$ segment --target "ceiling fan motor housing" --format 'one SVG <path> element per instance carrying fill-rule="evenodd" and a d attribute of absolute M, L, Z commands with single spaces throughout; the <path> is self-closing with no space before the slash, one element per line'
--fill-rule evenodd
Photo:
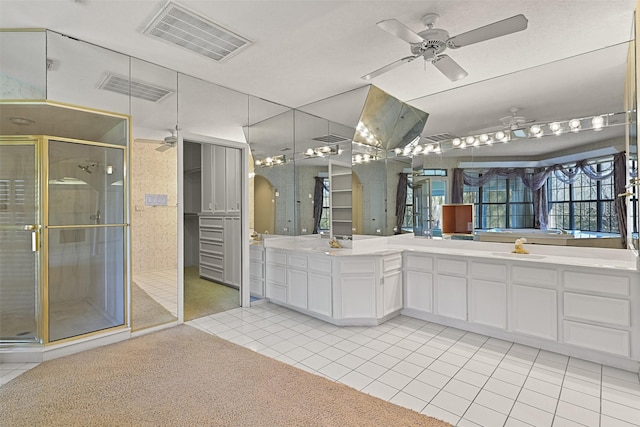
<path fill-rule="evenodd" d="M 430 28 L 417 34 L 425 40 L 423 42 L 412 45 L 411 50 L 413 54 L 419 54 L 421 55 L 428 51 L 433 52 L 433 56 L 442 53 L 447 47 L 447 40 L 449 39 L 449 35 L 447 31 L 442 29 L 434 29 Z"/>

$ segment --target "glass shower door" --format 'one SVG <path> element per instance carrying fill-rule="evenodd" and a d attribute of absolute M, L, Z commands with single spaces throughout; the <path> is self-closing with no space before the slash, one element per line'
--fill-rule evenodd
<path fill-rule="evenodd" d="M 51 342 L 123 325 L 125 321 L 125 216 L 124 147 L 85 143 L 50 140 L 47 147 L 48 180 L 47 191 L 48 213 L 46 226 L 47 259 L 48 341 Z"/>
<path fill-rule="evenodd" d="M 37 140 L 1 139 L 0 144 L 0 342 L 36 342 L 40 340 L 37 320 L 39 244 L 39 235 L 37 153 Z"/>

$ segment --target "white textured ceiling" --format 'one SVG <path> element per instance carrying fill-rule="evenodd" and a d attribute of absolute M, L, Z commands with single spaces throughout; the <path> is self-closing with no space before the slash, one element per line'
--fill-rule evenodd
<path fill-rule="evenodd" d="M 382 19 L 397 18 L 415 31 L 424 29 L 419 19 L 426 13 L 435 12 L 441 16 L 437 26 L 455 35 L 521 13 L 529 19 L 526 31 L 446 52 L 470 73 L 465 79 L 452 83 L 429 64 L 417 60 L 374 79 L 370 82 L 394 96 L 431 114 L 423 135 L 439 133 L 463 133 L 496 125 L 512 106 L 523 107 L 522 114 L 540 121 L 555 114 L 578 114 L 573 111 L 556 111 L 566 98 L 574 98 L 577 110 L 598 113 L 622 106 L 625 47 L 593 53 L 590 58 L 582 55 L 626 42 L 632 38 L 632 23 L 635 0 L 612 0 L 380 1 L 331 1 L 327 0 L 271 1 L 212 1 L 178 0 L 180 4 L 210 18 L 254 42 L 251 47 L 223 63 L 217 63 L 143 35 L 141 30 L 166 2 L 151 0 L 50 0 L 44 1 L 0 0 L 0 28 L 46 28 L 155 63 L 230 88 L 291 107 L 297 107 L 367 85 L 360 77 L 410 53 L 408 45 L 374 25 Z"/>

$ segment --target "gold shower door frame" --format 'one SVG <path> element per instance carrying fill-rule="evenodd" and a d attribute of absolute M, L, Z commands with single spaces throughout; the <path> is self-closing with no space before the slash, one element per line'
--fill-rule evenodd
<path fill-rule="evenodd" d="M 128 328 L 130 321 L 128 283 L 129 232 L 128 215 L 129 196 L 128 175 L 128 153 L 125 146 L 66 138 L 41 135 L 7 136 L 2 135 L 0 139 L 0 145 L 13 146 L 33 146 L 35 151 L 35 167 L 33 172 L 35 176 L 35 212 L 36 224 L 25 224 L 24 232 L 33 232 L 33 243 L 36 254 L 36 279 L 34 285 L 35 299 L 36 333 L 34 339 L 8 339 L 3 343 L 12 344 L 58 344 L 112 331 Z M 49 283 L 49 246 L 50 232 L 77 229 L 78 227 L 93 229 L 122 228 L 122 275 L 121 282 L 123 287 L 120 291 L 123 297 L 121 302 L 123 311 L 121 323 L 113 326 L 87 332 L 56 340 L 50 340 L 49 310 L 50 304 Z M 118 224 L 74 225 L 49 225 L 49 145 L 50 141 L 78 144 L 122 150 L 124 174 L 122 186 L 124 186 L 122 203 L 123 215 L 123 222 Z M 3 226 L 2 229 L 11 229 Z"/>
<path fill-rule="evenodd" d="M 43 334 L 44 345 L 53 343 L 58 344 L 129 327 L 129 313 L 128 270 L 129 242 L 128 205 L 129 199 L 128 172 L 128 154 L 125 146 L 82 140 L 49 136 L 42 136 L 41 141 L 41 147 L 40 152 L 42 169 L 40 185 L 42 189 L 42 209 L 41 216 L 43 224 L 42 229 L 43 234 L 41 250 L 42 254 L 42 281 L 41 290 L 42 298 L 40 323 Z M 52 233 L 77 230 L 79 227 L 98 231 L 99 229 L 122 228 L 122 273 L 122 296 L 123 318 L 121 324 L 106 327 L 62 338 L 52 340 L 51 333 L 51 315 L 50 308 L 52 301 L 51 288 L 50 255 L 50 237 Z M 122 205 L 124 222 L 115 224 L 98 224 L 92 225 L 84 224 L 62 225 L 50 225 L 50 198 L 49 189 L 50 171 L 49 146 L 50 142 L 58 142 L 122 150 L 123 166 L 124 171 L 122 183 L 124 187 Z"/>

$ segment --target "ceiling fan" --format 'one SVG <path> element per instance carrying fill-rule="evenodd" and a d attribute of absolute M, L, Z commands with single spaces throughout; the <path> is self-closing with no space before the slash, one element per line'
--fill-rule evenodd
<path fill-rule="evenodd" d="M 420 32 L 416 33 L 398 20 L 392 19 L 380 21 L 375 25 L 409 43 L 412 55 L 393 62 L 362 77 L 364 80 L 369 80 L 404 64 L 421 57 L 426 61 L 431 61 L 436 68 L 452 81 L 456 81 L 467 76 L 467 72 L 450 57 L 442 53 L 448 48 L 455 49 L 520 31 L 526 29 L 528 21 L 525 16 L 521 14 L 451 37 L 446 30 L 435 28 L 434 27 L 440 15 L 433 13 L 429 13 L 422 18 L 422 23 L 428 28 Z"/>
<path fill-rule="evenodd" d="M 176 147 L 179 138 L 175 134 L 175 130 L 169 128 L 170 135 L 165 137 L 162 141 L 146 139 L 136 138 L 135 142 L 151 143 L 158 144 L 162 144 L 154 150 L 163 152 L 175 147 Z"/>
<path fill-rule="evenodd" d="M 521 128 L 525 125 L 533 122 L 536 120 L 528 120 L 523 116 L 519 116 L 518 113 L 521 109 L 517 107 L 513 107 L 509 109 L 510 115 L 503 117 L 499 119 L 503 126 L 504 130 L 515 130 Z"/>

